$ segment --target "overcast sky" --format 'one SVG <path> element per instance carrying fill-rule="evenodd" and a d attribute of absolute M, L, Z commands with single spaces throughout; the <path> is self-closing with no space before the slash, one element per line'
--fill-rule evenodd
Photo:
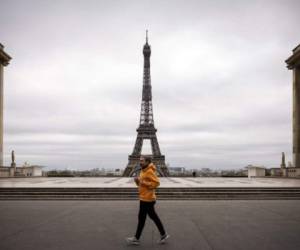
<path fill-rule="evenodd" d="M 287 69 L 284 61 L 291 55 L 291 51 L 300 41 L 299 25 L 300 21 L 300 1 L 277 1 L 173 1 L 128 1 L 28 1 L 0 0 L 0 42 L 5 45 L 5 49 L 13 58 L 9 66 L 5 68 L 4 97 L 4 149 L 6 166 L 11 163 L 10 150 L 15 150 L 17 166 L 25 162 L 48 166 L 49 169 L 125 168 L 134 145 L 139 118 L 142 88 L 143 59 L 142 48 L 145 42 L 145 30 L 149 29 L 149 41 L 152 50 L 151 68 L 154 120 L 161 150 L 170 166 L 183 166 L 188 168 L 237 169 L 252 163 L 269 167 L 280 167 L 281 152 L 286 152 L 286 161 L 292 161 L 292 72 Z M 150 147 L 146 142 L 144 153 L 148 152 Z"/>

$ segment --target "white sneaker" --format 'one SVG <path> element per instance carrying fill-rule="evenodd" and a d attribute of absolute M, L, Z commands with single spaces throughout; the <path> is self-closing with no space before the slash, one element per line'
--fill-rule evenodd
<path fill-rule="evenodd" d="M 160 241 L 159 239 L 158 244 L 165 244 L 167 239 L 171 236 L 170 235 L 166 233 L 164 234 L 166 235 L 161 236 Z"/>
<path fill-rule="evenodd" d="M 126 238 L 127 243 L 133 245 L 139 245 L 140 243 L 140 241 L 134 236 L 135 237 L 130 237 Z"/>

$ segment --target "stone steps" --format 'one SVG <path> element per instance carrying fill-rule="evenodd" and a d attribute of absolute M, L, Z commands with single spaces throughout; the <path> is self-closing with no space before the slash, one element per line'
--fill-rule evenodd
<path fill-rule="evenodd" d="M 159 200 L 209 200 L 244 199 L 258 200 L 261 199 L 271 199 L 275 200 L 284 199 L 300 199 L 300 187 L 251 187 L 247 188 L 231 187 L 211 187 L 183 188 L 175 187 L 173 188 L 159 188 L 155 191 Z M 138 199 L 138 193 L 137 188 L 79 188 L 59 188 L 55 187 L 49 188 L 43 188 L 37 187 L 33 188 L 19 187 L 12 187 L 10 188 L 0 188 L 0 200 L 134 200 Z"/>

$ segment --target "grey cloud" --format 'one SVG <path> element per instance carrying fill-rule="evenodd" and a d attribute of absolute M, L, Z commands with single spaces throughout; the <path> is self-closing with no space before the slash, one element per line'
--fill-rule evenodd
<path fill-rule="evenodd" d="M 291 72 L 287 70 L 284 61 L 300 40 L 298 30 L 300 1 L 113 1 L 32 1 L 2 0 L 1 4 L 2 14 L 0 18 L 0 38 L 13 58 L 10 65 L 5 68 L 5 162 L 9 165 L 9 152 L 14 148 L 20 164 L 25 161 L 55 167 L 85 168 L 96 167 L 125 167 L 128 155 L 132 151 L 139 119 L 142 81 L 144 30 L 149 29 L 152 49 L 151 66 L 154 116 L 161 148 L 168 162 L 173 166 L 225 168 L 240 167 L 251 163 L 278 166 L 281 150 L 286 152 L 287 160 L 291 160 L 291 111 L 292 105 Z"/>

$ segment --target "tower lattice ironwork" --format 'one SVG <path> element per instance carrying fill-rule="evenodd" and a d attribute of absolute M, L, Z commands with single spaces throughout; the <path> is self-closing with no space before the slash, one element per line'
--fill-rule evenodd
<path fill-rule="evenodd" d="M 139 126 L 136 131 L 138 132 L 137 136 L 132 154 L 128 158 L 128 164 L 124 172 L 123 176 L 132 176 L 140 170 L 139 161 L 141 154 L 144 140 L 150 140 L 152 152 L 151 156 L 154 163 L 160 176 L 168 176 L 169 172 L 167 167 L 165 163 L 165 156 L 161 154 L 160 148 L 158 142 L 156 134 L 157 130 L 154 126 L 153 112 L 152 103 L 152 92 L 150 70 L 150 64 L 151 48 L 148 42 L 148 33 L 146 30 L 146 42 L 143 48 L 144 62 L 143 84 L 141 109 Z"/>

